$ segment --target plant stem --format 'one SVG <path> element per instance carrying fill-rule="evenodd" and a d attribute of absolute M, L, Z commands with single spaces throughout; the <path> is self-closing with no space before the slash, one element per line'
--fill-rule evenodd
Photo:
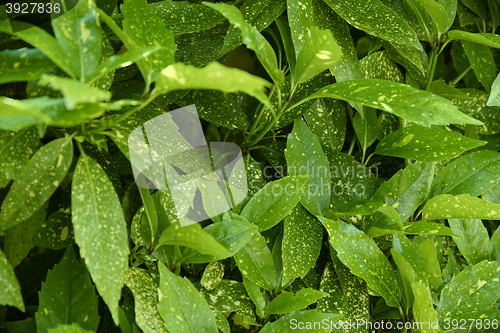
<path fill-rule="evenodd" d="M 146 106 L 154 100 L 157 96 L 158 95 L 150 95 L 147 100 L 143 103 L 134 107 L 123 113 L 121 115 L 114 119 L 109 123 L 104 125 L 88 131 L 90 133 L 95 133 L 106 130 L 108 128 L 113 126 L 122 121 L 136 112 L 140 110 Z"/>
<path fill-rule="evenodd" d="M 259 124 L 265 109 L 266 109 L 263 104 L 260 104 L 257 110 L 257 116 L 254 121 L 250 129 L 249 134 L 253 135 L 258 125 Z M 279 98 L 281 98 L 281 92 L 277 85 L 275 84 L 274 84 L 271 89 L 269 96 L 270 100 L 274 94 L 276 90 L 278 90 Z M 276 117 L 275 113 L 272 114 Z"/>
<path fill-rule="evenodd" d="M 436 67 L 438 56 L 437 52 L 434 50 L 432 50 L 431 53 L 431 57 L 429 60 L 429 74 L 425 90 L 428 91 L 430 91 L 434 74 Z"/>
<path fill-rule="evenodd" d="M 457 84 L 468 72 L 471 68 L 471 65 L 469 64 L 466 69 L 459 74 L 454 80 L 450 82 L 450 85 L 453 86 Z"/>

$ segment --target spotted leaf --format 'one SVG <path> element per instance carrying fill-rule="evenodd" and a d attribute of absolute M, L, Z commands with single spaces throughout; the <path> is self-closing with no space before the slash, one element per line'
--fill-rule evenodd
<path fill-rule="evenodd" d="M 442 194 L 468 194 L 472 196 L 477 196 L 485 192 L 496 185 L 500 180 L 500 154 L 489 150 L 480 150 L 482 151 L 473 152 L 457 159 L 452 162 L 439 172 L 432 184 L 432 197 Z"/>
<path fill-rule="evenodd" d="M 283 316 L 279 319 L 271 323 L 266 324 L 260 331 L 262 333 L 283 333 L 290 332 L 290 330 L 294 330 L 294 332 L 301 332 L 319 333 L 325 330 L 322 328 L 313 328 L 314 322 L 318 322 L 319 323 L 324 321 L 328 323 L 332 322 L 336 322 L 343 316 L 337 313 L 322 313 L 315 310 L 307 310 L 305 311 L 297 311 Z"/>
<path fill-rule="evenodd" d="M 417 49 L 422 49 L 415 32 L 408 24 L 405 20 L 398 16 L 395 12 L 378 0 L 360 1 L 346 2 L 338 0 L 326 0 L 325 2 L 340 16 L 350 24 L 359 29 L 364 31 L 369 34 L 386 40 L 405 45 L 411 46 Z"/>
<path fill-rule="evenodd" d="M 4 187 L 11 180 L 16 178 L 24 166 L 39 147 L 40 143 L 36 128 L 34 127 L 29 127 L 18 131 L 0 131 L 0 188 Z"/>
<path fill-rule="evenodd" d="M 0 84 L 11 82 L 27 81 L 35 79 L 41 76 L 41 75 L 55 67 L 54 63 L 39 49 L 33 49 L 21 48 L 23 49 L 11 50 L 6 50 L 0 51 L 0 71 L 2 72 L 2 76 L 0 79 Z"/>
<path fill-rule="evenodd" d="M 64 57 L 68 60 L 71 65 L 76 76 L 83 79 L 93 71 L 100 61 L 102 36 L 98 15 L 94 0 L 85 0 L 77 2 L 76 6 L 63 15 L 61 15 L 51 21 L 55 36 L 64 53 Z"/>
<path fill-rule="evenodd" d="M 295 121 L 292 133 L 288 137 L 285 155 L 287 160 L 288 172 L 291 176 L 307 175 L 311 175 L 311 179 L 307 182 L 301 202 L 313 215 L 323 215 L 330 202 L 331 188 L 330 177 L 329 172 L 330 168 L 328 160 L 325 155 L 317 138 L 311 131 L 303 120 L 301 119 Z"/>
<path fill-rule="evenodd" d="M 268 183 L 253 196 L 244 208 L 241 214 L 246 220 L 257 225 L 260 232 L 267 230 L 275 225 L 291 212 L 291 211 L 300 200 L 304 184 L 310 179 L 310 175 L 300 175 L 296 176 L 288 176 L 272 182 Z"/>
<path fill-rule="evenodd" d="M 138 0 L 134 1 L 126 0 L 120 8 L 124 18 L 122 25 L 123 27 L 123 33 L 129 36 L 129 38 L 122 40 L 129 50 L 135 50 L 141 47 L 156 46 L 161 46 L 162 49 L 149 56 L 145 59 L 141 60 L 137 63 L 146 83 L 146 87 L 149 87 L 150 83 L 156 81 L 158 73 L 166 67 L 174 62 L 174 55 L 176 48 L 172 31 L 167 30 L 163 21 L 154 11 L 149 5 L 146 0 Z M 134 43 L 129 42 L 130 38 Z"/>
<path fill-rule="evenodd" d="M 271 45 L 257 29 L 248 23 L 242 13 L 234 6 L 228 4 L 220 3 L 215 4 L 215 3 L 204 2 L 204 4 L 218 11 L 223 15 L 234 25 L 241 30 L 242 41 L 248 48 L 254 51 L 263 66 L 276 84 L 282 87 L 284 83 L 284 74 L 278 67 L 276 55 Z"/>
<path fill-rule="evenodd" d="M 442 161 L 453 158 L 465 151 L 484 145 L 486 141 L 480 141 L 463 136 L 456 132 L 444 130 L 435 127 L 431 128 L 427 128 L 415 125 L 403 128 L 392 133 L 385 137 L 376 147 L 375 154 L 405 158 L 426 162 Z"/>
<path fill-rule="evenodd" d="M 275 269 L 272 255 L 267 245 L 265 238 L 257 232 L 252 237 L 248 243 L 234 255 L 235 261 L 242 275 L 253 283 L 269 291 L 274 290 L 275 276 Z"/>
<path fill-rule="evenodd" d="M 425 283 L 419 282 L 412 282 L 411 285 L 411 289 L 413 293 L 414 297 L 413 308 L 413 313 L 415 317 L 416 322 L 422 323 L 422 327 L 421 331 L 428 333 L 436 333 L 440 332 L 439 327 L 431 325 L 438 322 L 438 317 L 435 309 L 434 309 L 430 291 Z"/>
<path fill-rule="evenodd" d="M 36 232 L 32 239 L 35 246 L 52 249 L 62 249 L 74 244 L 75 244 L 73 228 L 71 221 L 71 215 L 69 211 L 62 208 L 52 214 L 51 214 Z"/>
<path fill-rule="evenodd" d="M 478 263 L 484 260 L 490 260 L 490 255 L 492 248 L 488 232 L 481 220 L 477 219 L 448 219 L 451 229 L 457 236 L 453 237 L 453 238 L 464 257 L 472 265 Z"/>
<path fill-rule="evenodd" d="M 429 192 L 431 184 L 433 180 L 434 172 L 434 164 L 427 165 L 417 162 L 407 166 L 405 169 L 399 171 L 392 177 L 387 182 L 383 183 L 372 197 L 371 200 L 383 202 L 396 209 L 402 221 L 408 220 L 412 213 L 423 203 Z"/>
<path fill-rule="evenodd" d="M 462 219 L 479 219 L 500 220 L 500 204 L 492 203 L 482 199 L 471 196 L 467 194 L 463 194 L 455 196 L 450 194 L 442 194 L 433 198 L 427 202 L 423 209 L 423 218 L 428 220 L 437 219 L 459 218 Z"/>
<path fill-rule="evenodd" d="M 45 221 L 48 206 L 48 202 L 45 202 L 34 214 L 24 221 L 7 230 L 5 233 L 4 250 L 5 255 L 12 266 L 14 267 L 18 266 L 21 262 L 28 254 L 31 249 L 35 246 L 34 241 L 34 236 Z"/>
<path fill-rule="evenodd" d="M 467 99 L 459 99 L 453 98 L 453 103 L 466 114 L 483 122 L 484 124 L 477 128 L 478 133 L 488 135 L 500 133 L 500 107 L 488 104 L 489 98 L 494 95 L 494 91 L 488 96 L 488 94 L 482 91 L 468 88 L 458 90 L 464 93 Z M 458 126 L 462 129 L 465 129 L 465 126 Z"/>
<path fill-rule="evenodd" d="M 204 288 L 208 290 L 212 290 L 218 287 L 222 281 L 224 274 L 224 267 L 220 261 L 214 261 L 206 266 L 201 279 L 200 283 Z"/>
<path fill-rule="evenodd" d="M 495 304 L 500 297 L 500 264 L 496 262 L 483 261 L 475 265 L 470 265 L 452 279 L 442 290 L 439 304 L 437 310 L 439 317 L 442 321 L 447 318 L 455 318 L 461 315 L 469 314 L 472 312 L 488 310 Z"/>
<path fill-rule="evenodd" d="M 309 288 L 305 288 L 298 291 L 295 295 L 290 292 L 284 292 L 279 295 L 268 304 L 265 310 L 267 314 L 281 314 L 290 313 L 302 309 L 304 309 L 308 306 L 314 303 L 319 299 L 328 295 L 327 293 Z"/>
<path fill-rule="evenodd" d="M 163 320 L 168 331 L 173 331 L 181 333 L 195 333 L 199 332 L 216 333 L 218 332 L 214 316 L 201 292 L 197 291 L 188 279 L 180 277 L 174 274 L 167 269 L 164 264 L 159 263 L 160 281 L 158 292 L 159 296 L 158 301 L 158 311 Z"/>
<path fill-rule="evenodd" d="M 15 274 L 13 268 L 7 260 L 3 252 L 0 249 L 0 286 L 3 291 L 0 295 L 0 304 L 14 306 L 20 310 L 24 312 L 25 308 L 22 295 L 21 294 L 20 286 Z"/>
<path fill-rule="evenodd" d="M 257 231 L 257 225 L 246 222 L 235 220 L 228 220 L 211 224 L 203 229 L 203 231 L 210 235 L 220 244 L 229 251 L 222 256 L 216 256 L 209 254 L 203 254 L 194 250 L 195 248 L 189 248 L 184 251 L 182 261 L 188 263 L 204 263 L 223 259 L 239 251 L 252 237 Z"/>
<path fill-rule="evenodd" d="M 295 76 L 296 84 L 298 84 L 306 82 L 333 65 L 338 62 L 342 56 L 342 52 L 332 35 L 328 30 L 321 30 L 313 25 L 308 31 L 308 35 L 305 38 L 304 46 L 300 51 L 297 57 L 295 72 Z"/>
<path fill-rule="evenodd" d="M 116 324 L 118 324 L 118 302 L 121 296 L 121 290 L 123 286 L 126 272 L 129 252 L 126 225 L 119 199 L 113 186 L 105 172 L 99 164 L 83 153 L 78 160 L 73 177 L 71 195 L 72 220 L 74 229 L 75 239 L 80 249 L 80 253 L 83 258 L 100 295 L 108 306 Z"/>
<path fill-rule="evenodd" d="M 135 267 L 129 267 L 126 273 L 125 284 L 132 292 L 134 298 L 135 320 L 144 333 L 167 333 L 167 332 L 162 319 L 157 309 L 158 299 L 158 290 L 155 282 L 148 272 L 143 269 Z"/>
<path fill-rule="evenodd" d="M 492 52 L 488 46 L 475 43 L 463 40 L 462 42 L 463 48 L 469 60 L 471 67 L 474 71 L 478 79 L 483 85 L 487 92 L 491 92 L 492 85 L 494 81 L 497 70 L 495 63 L 494 57 Z"/>
<path fill-rule="evenodd" d="M 407 120 L 424 126 L 437 125 L 447 125 L 451 123 L 481 125 L 483 123 L 462 113 L 455 107 L 451 101 L 423 90 L 419 90 L 402 84 L 385 80 L 373 79 L 362 79 L 335 83 L 322 88 L 306 99 L 325 97 L 344 100 L 357 103 L 379 109 L 394 114 Z"/>
<path fill-rule="evenodd" d="M 61 138 L 52 141 L 44 146 L 33 155 L 29 162 L 25 165 L 13 184 L 3 202 L 0 214 L 0 230 L 5 230 L 25 220 L 34 214 L 51 196 L 65 177 L 71 164 L 73 153 L 73 148 L 71 139 L 67 138 Z"/>
<path fill-rule="evenodd" d="M 401 297 L 399 290 L 395 273 L 387 258 L 373 240 L 364 233 L 352 225 L 346 223 L 339 220 L 330 220 L 326 218 L 319 218 L 327 230 L 329 235 L 329 242 L 336 251 L 341 262 L 349 268 L 354 275 L 358 276 L 367 282 L 368 286 L 380 294 L 389 306 L 398 307 Z"/>
<path fill-rule="evenodd" d="M 38 332 L 44 332 L 53 327 L 64 324 L 77 324 L 85 329 L 92 330 L 96 330 L 99 323 L 98 308 L 98 298 L 96 294 L 95 287 L 92 283 L 88 272 L 77 260 L 74 251 L 72 247 L 68 247 L 59 263 L 55 265 L 51 271 L 49 271 L 39 293 L 40 304 L 37 312 L 35 316 L 37 325 Z"/>
<path fill-rule="evenodd" d="M 197 68 L 178 63 L 169 66 L 162 71 L 157 81 L 153 94 L 164 94 L 171 91 L 186 89 L 213 89 L 214 87 L 221 91 L 228 93 L 233 92 L 244 92 L 256 98 L 268 107 L 271 107 L 269 100 L 262 90 L 269 85 L 269 82 L 259 77 L 251 75 L 246 72 L 233 68 L 226 67 L 216 62 L 213 62 L 203 68 Z"/>

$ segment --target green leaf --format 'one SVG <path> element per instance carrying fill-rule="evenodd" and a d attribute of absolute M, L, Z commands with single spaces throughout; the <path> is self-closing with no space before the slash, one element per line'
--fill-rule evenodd
<path fill-rule="evenodd" d="M 79 76 L 74 70 L 68 57 L 66 56 L 65 51 L 54 37 L 41 28 L 32 25 L 30 28 L 15 33 L 14 35 L 38 49 L 42 52 L 56 65 L 72 78 Z M 6 33 L 11 33 L 13 32 L 0 29 Z"/>
<path fill-rule="evenodd" d="M 71 193 L 71 201 L 72 215 L 75 238 L 88 269 L 100 295 L 108 306 L 113 317 L 114 322 L 118 325 L 118 302 L 121 296 L 121 292 L 124 282 L 128 259 L 129 249 L 128 245 L 126 225 L 119 199 L 111 182 L 105 172 L 99 164 L 83 153 L 79 158 L 73 177 Z"/>
<path fill-rule="evenodd" d="M 137 62 L 162 49 L 161 47 L 157 46 L 146 46 L 148 47 L 139 48 L 134 50 L 130 50 L 124 53 L 110 56 L 100 63 L 95 69 L 88 77 L 87 79 L 90 83 L 96 80 L 106 73 L 125 67 Z"/>
<path fill-rule="evenodd" d="M 34 236 L 45 221 L 48 206 L 48 202 L 45 202 L 34 214 L 24 221 L 7 230 L 5 233 L 4 250 L 5 255 L 10 263 L 14 268 L 20 264 L 23 259 L 27 256 L 29 252 L 35 245 L 33 240 Z"/>
<path fill-rule="evenodd" d="M 161 18 L 164 23 L 166 28 L 172 31 L 174 35 L 178 35 L 190 33 L 209 29 L 222 22 L 224 18 L 222 15 L 212 9 L 200 4 L 192 3 L 185 1 L 159 1 L 161 2 L 150 3 L 149 5 L 156 15 Z"/>
<path fill-rule="evenodd" d="M 275 271 L 273 258 L 265 239 L 257 232 L 252 237 L 248 243 L 244 247 L 234 254 L 234 259 L 242 275 L 253 283 L 269 291 L 274 290 L 275 276 Z"/>
<path fill-rule="evenodd" d="M 325 210 L 329 206 L 331 194 L 330 166 L 328 160 L 325 155 L 317 138 L 311 131 L 303 120 L 299 119 L 294 124 L 292 132 L 288 135 L 287 146 L 285 153 L 288 168 L 288 172 L 291 176 L 310 175 L 311 177 L 306 186 L 301 202 L 313 215 L 323 215 Z"/>
<path fill-rule="evenodd" d="M 285 333 L 289 332 L 306 333 L 304 332 L 313 333 L 323 333 L 325 330 L 330 328 L 330 323 L 338 321 L 343 316 L 337 313 L 321 313 L 315 310 L 308 310 L 306 311 L 297 311 L 283 316 L 274 322 L 266 324 L 260 331 L 260 333 Z M 319 327 L 314 325 L 315 322 L 322 323 L 327 322 Z"/>
<path fill-rule="evenodd" d="M 360 62 L 361 67 L 366 71 L 364 77 L 368 79 L 380 79 L 404 83 L 404 77 L 396 63 L 391 59 L 387 51 L 379 51 L 370 54 L 361 59 Z"/>
<path fill-rule="evenodd" d="M 0 295 L 0 304 L 13 306 L 24 312 L 25 308 L 21 292 L 19 283 L 14 272 L 13 268 L 7 260 L 3 252 L 0 249 L 0 286 L 3 291 Z"/>
<path fill-rule="evenodd" d="M 438 3 L 442 5 L 446 12 L 448 17 L 448 20 L 447 29 L 449 29 L 455 20 L 457 9 L 457 0 L 438 0 Z"/>
<path fill-rule="evenodd" d="M 500 73 L 496 78 L 492 85 L 491 89 L 491 93 L 487 101 L 486 105 L 491 107 L 492 106 L 500 106 Z"/>
<path fill-rule="evenodd" d="M 342 56 L 342 52 L 332 35 L 328 30 L 321 30 L 313 25 L 308 31 L 303 47 L 298 54 L 296 63 L 295 76 L 296 84 L 300 84 L 308 81 L 334 64 L 340 61 Z"/>
<path fill-rule="evenodd" d="M 379 126 L 377 117 L 375 109 L 370 108 L 366 108 L 364 111 L 364 120 L 361 116 L 361 113 L 356 113 L 353 120 L 353 125 L 359 142 L 363 151 L 363 161 L 365 154 L 366 150 L 376 141 L 378 134 L 379 130 Z"/>
<path fill-rule="evenodd" d="M 315 216 L 309 213 L 301 204 L 297 204 L 288 215 L 284 218 L 283 231 L 282 253 L 283 277 L 283 281 L 289 281 L 298 277 L 303 278 L 315 265 L 320 253 L 323 235 L 323 230 L 322 226 Z"/>
<path fill-rule="evenodd" d="M 486 3 L 481 1 L 475 0 L 461 0 L 462 3 L 483 20 L 486 20 L 486 14 L 487 16 L 486 7 Z"/>
<path fill-rule="evenodd" d="M 301 175 L 297 176 L 288 176 L 272 182 L 268 183 L 253 196 L 244 208 L 241 214 L 246 220 L 258 226 L 260 232 L 267 230 L 275 225 L 291 212 L 293 208 L 299 202 L 304 184 L 310 179 L 310 175 Z"/>
<path fill-rule="evenodd" d="M 488 106 L 488 98 L 494 94 L 493 90 L 490 95 L 482 91 L 474 89 L 465 88 L 460 90 L 465 93 L 468 99 L 460 100 L 455 99 L 453 102 L 456 106 L 466 114 L 483 122 L 483 126 L 477 127 L 478 133 L 489 135 L 500 133 L 500 108 L 496 106 Z M 460 128 L 465 129 L 465 126 Z"/>
<path fill-rule="evenodd" d="M 396 43 L 392 43 L 387 41 L 382 40 L 381 42 L 383 46 L 386 50 L 390 58 L 394 61 L 400 64 L 408 70 L 410 76 L 415 79 L 419 80 L 421 82 L 426 79 L 424 77 L 426 72 L 428 69 L 427 62 L 427 58 L 426 54 L 422 50 L 418 50 L 413 47 L 401 44 Z"/>
<path fill-rule="evenodd" d="M 197 68 L 178 63 L 169 66 L 161 72 L 159 76 L 152 94 L 165 94 L 171 91 L 187 89 L 216 89 L 227 93 L 234 92 L 243 92 L 256 98 L 266 106 L 272 108 L 268 98 L 264 93 L 263 89 L 270 86 L 269 82 L 263 79 L 234 68 L 229 68 L 214 62 L 203 68 Z"/>
<path fill-rule="evenodd" d="M 314 303 L 321 298 L 327 296 L 327 293 L 309 288 L 305 288 L 298 291 L 295 296 L 292 292 L 284 292 L 279 295 L 268 304 L 265 310 L 267 314 L 284 314 L 293 312 L 299 310 L 304 309 L 308 306 Z"/>
<path fill-rule="evenodd" d="M 336 251 L 341 262 L 348 267 L 354 275 L 358 276 L 367 282 L 368 286 L 381 295 L 389 306 L 399 307 L 400 296 L 395 273 L 387 258 L 373 240 L 364 233 L 352 225 L 346 223 L 339 220 L 330 220 L 326 218 L 319 218 L 329 233 L 329 242 Z"/>
<path fill-rule="evenodd" d="M 215 90 L 192 90 L 186 95 L 179 99 L 176 103 L 180 106 L 195 104 L 199 117 L 217 126 L 222 126 L 231 129 L 236 129 L 245 130 L 248 126 L 248 121 L 244 112 L 239 103 L 240 97 L 238 93 L 227 93 Z"/>
<path fill-rule="evenodd" d="M 449 99 L 466 100 L 471 98 L 465 93 L 460 90 L 455 88 L 452 86 L 447 84 L 442 80 L 435 80 L 437 81 L 433 81 L 431 87 L 430 91 L 435 94 Z M 455 103 L 456 105 L 460 107 L 460 106 Z"/>
<path fill-rule="evenodd" d="M 157 246 L 164 245 L 175 245 L 184 246 L 195 249 L 197 251 L 202 254 L 207 254 L 212 256 L 225 258 L 231 255 L 228 249 L 218 242 L 213 236 L 202 229 L 200 225 L 197 223 L 181 227 L 179 223 L 175 223 L 166 229 L 161 235 Z"/>
<path fill-rule="evenodd" d="M 158 306 L 158 311 L 163 319 L 167 331 L 183 333 L 190 332 L 195 333 L 199 332 L 216 333 L 218 332 L 214 316 L 203 296 L 200 292 L 196 290 L 189 280 L 175 275 L 166 268 L 164 264 L 159 263 L 160 278 L 160 282 L 158 290 L 159 297 Z"/>
<path fill-rule="evenodd" d="M 500 181 L 500 154 L 489 150 L 483 150 L 470 153 L 455 160 L 442 169 L 435 178 L 433 183 L 431 192 L 433 197 L 442 194 L 468 194 L 472 196 L 478 196 L 493 187 Z"/>
<path fill-rule="evenodd" d="M 98 298 L 93 284 L 87 271 L 77 260 L 72 247 L 68 247 L 59 263 L 55 265 L 53 269 L 47 273 L 46 279 L 42 286 L 39 296 L 40 303 L 36 316 L 37 332 L 47 332 L 48 329 L 64 324 L 77 324 L 82 328 L 95 331 L 99 325 L 98 306 Z"/>
<path fill-rule="evenodd" d="M 64 57 L 69 61 L 76 76 L 83 79 L 93 71 L 100 61 L 102 36 L 101 30 L 94 1 L 90 0 L 79 1 L 70 11 L 69 11 L 51 21 L 55 36 L 64 54 Z"/>
<path fill-rule="evenodd" d="M 49 75 L 43 75 L 39 82 L 40 85 L 49 85 L 53 90 L 61 91 L 64 97 L 65 106 L 69 110 L 74 110 L 77 104 L 92 103 L 97 103 L 103 101 L 110 101 L 112 93 L 95 88 L 76 80 Z"/>
<path fill-rule="evenodd" d="M 500 36 L 496 34 L 490 33 L 473 33 L 465 31 L 459 30 L 452 30 L 448 32 L 448 41 L 459 39 L 459 40 L 472 42 L 496 48 L 500 48 Z"/>
<path fill-rule="evenodd" d="M 407 234 L 412 234 L 433 235 L 439 235 L 456 236 L 456 234 L 449 228 L 443 225 L 443 224 L 424 221 L 416 221 L 412 222 L 406 223 L 402 229 L 403 232 Z"/>
<path fill-rule="evenodd" d="M 6 230 L 25 220 L 34 214 L 52 195 L 66 175 L 71 164 L 73 153 L 73 148 L 71 139 L 67 138 L 61 138 L 52 141 L 38 150 L 30 160 L 23 168 L 21 172 L 17 177 L 4 200 L 0 214 L 0 230 Z"/>
<path fill-rule="evenodd" d="M 331 156 L 333 152 L 337 152 L 341 150 L 345 141 L 346 131 L 347 113 L 345 104 L 343 101 L 328 99 L 317 99 L 309 108 L 304 117 L 313 134 L 317 137 L 326 156 Z"/>
<path fill-rule="evenodd" d="M 54 63 L 38 49 L 32 49 L 22 48 L 15 50 L 4 50 L 0 52 L 0 71 L 2 72 L 2 76 L 0 79 L 0 84 L 11 82 L 15 82 L 32 80 L 38 78 L 44 73 L 54 68 Z"/>
<path fill-rule="evenodd" d="M 284 74 L 278 67 L 276 56 L 272 47 L 269 43 L 259 31 L 245 20 L 245 18 L 238 8 L 229 4 L 204 2 L 203 4 L 212 8 L 218 11 L 226 17 L 231 23 L 241 30 L 241 35 L 243 38 L 243 42 L 249 49 L 253 50 L 264 67 L 273 80 L 278 86 L 283 87 L 284 83 Z"/>
<path fill-rule="evenodd" d="M 417 251 L 419 255 L 423 260 L 425 267 L 425 269 L 423 273 L 427 276 L 429 284 L 434 290 L 438 290 L 442 282 L 441 277 L 441 272 L 440 265 L 437 259 L 436 248 L 435 243 L 430 239 L 428 239 L 419 246 Z"/>
<path fill-rule="evenodd" d="M 77 325 L 78 324 L 66 325 L 65 324 L 60 326 L 49 329 L 48 333 L 92 333 L 92 331 L 86 330 Z"/>
<path fill-rule="evenodd" d="M 120 8 L 124 18 L 123 23 L 123 31 L 135 43 L 130 43 L 126 40 L 122 40 L 129 50 L 134 50 L 141 47 L 156 46 L 162 46 L 161 51 L 157 52 L 138 62 L 139 68 L 145 80 L 147 90 L 152 82 L 156 81 L 158 73 L 174 62 L 174 55 L 176 48 L 173 33 L 165 28 L 165 24 L 161 18 L 155 13 L 146 0 L 126 0 Z"/>
<path fill-rule="evenodd" d="M 410 280 L 410 282 L 413 282 L 421 280 L 427 282 L 429 278 L 425 274 L 425 264 L 422 259 L 418 253 L 416 248 L 412 242 L 404 235 L 399 235 L 395 234 L 393 238 L 393 249 L 402 255 L 402 256 L 411 267 L 416 275 L 417 279 L 414 281 Z"/>
<path fill-rule="evenodd" d="M 488 46 L 475 43 L 464 40 L 462 41 L 463 48 L 472 68 L 474 71 L 478 79 L 483 85 L 487 92 L 491 92 L 492 85 L 494 81 L 497 70 L 492 52 Z"/>
<path fill-rule="evenodd" d="M 187 249 L 184 251 L 182 261 L 186 263 L 204 263 L 224 259 L 229 256 L 233 255 L 238 251 L 245 246 L 245 245 L 252 237 L 256 233 L 258 229 L 256 225 L 246 222 L 235 220 L 230 220 L 213 223 L 202 230 L 212 236 L 216 241 L 227 249 L 229 254 L 221 257 L 219 257 L 207 254 L 202 254 L 191 249 Z"/>
<path fill-rule="evenodd" d="M 485 200 L 470 196 L 467 194 L 463 194 L 456 196 L 448 194 L 443 194 L 433 198 L 427 202 L 423 209 L 423 218 L 428 220 L 437 219 L 459 218 L 462 219 L 481 219 L 500 220 L 500 204 L 491 203 Z"/>
<path fill-rule="evenodd" d="M 490 260 L 490 255 L 492 248 L 488 232 L 480 219 L 449 219 L 448 221 L 451 229 L 457 236 L 453 238 L 461 252 L 469 264 L 473 265 L 485 260 Z"/>
<path fill-rule="evenodd" d="M 437 311 L 440 319 L 453 318 L 473 312 L 486 310 L 491 308 L 497 301 L 500 297 L 500 264 L 497 262 L 482 261 L 481 263 L 467 266 L 462 272 L 457 275 L 442 289 L 441 293 L 440 302 Z"/>
<path fill-rule="evenodd" d="M 62 208 L 52 214 L 51 214 L 36 232 L 33 238 L 33 243 L 35 246 L 52 249 L 62 249 L 74 244 L 75 244 L 73 227 L 71 221 L 71 215 L 69 211 Z"/>
<path fill-rule="evenodd" d="M 292 38 L 296 35 L 292 36 L 291 31 L 290 24 L 288 20 L 283 16 L 279 16 L 275 21 L 280 33 L 281 39 L 285 53 L 288 66 L 289 66 L 291 75 L 293 75 L 291 81 L 295 82 L 296 54 L 294 48 L 294 41 Z M 289 8 L 288 15 L 290 16 L 293 14 Z M 287 5 L 291 5 L 291 1 L 287 1 Z"/>
<path fill-rule="evenodd" d="M 290 28 L 291 36 L 294 52 L 294 60 L 298 57 L 305 45 L 307 36 L 310 34 L 310 30 L 315 24 L 315 17 L 313 7 L 313 0 L 307 0 L 301 1 L 297 0 L 287 0 L 287 9 L 288 23 Z M 295 76 L 296 70 L 291 74 Z"/>
<path fill-rule="evenodd" d="M 221 283 L 223 279 L 224 273 L 224 267 L 220 261 L 216 261 L 208 264 L 205 269 L 203 273 L 202 277 L 200 281 L 201 286 L 210 291 L 218 287 Z"/>
<path fill-rule="evenodd" d="M 10 180 L 15 179 L 19 174 L 24 166 L 35 152 L 40 146 L 39 136 L 38 136 L 36 127 L 31 127 L 16 131 L 0 131 L 0 188 L 6 186 Z"/>
<path fill-rule="evenodd" d="M 438 3 L 434 0 L 418 0 L 427 11 L 430 16 L 431 16 L 433 20 L 436 25 L 438 32 L 438 36 L 439 36 L 448 29 L 452 22 L 449 24 L 449 18 L 447 13 L 441 4 Z"/>
<path fill-rule="evenodd" d="M 140 329 L 145 333 L 155 333 L 159 332 L 163 333 L 167 333 L 167 332 L 162 319 L 157 309 L 158 299 L 158 290 L 155 282 L 147 272 L 143 269 L 133 267 L 129 267 L 126 273 L 125 284 L 132 292 L 134 298 L 135 320 Z"/>
<path fill-rule="evenodd" d="M 378 0 L 345 2 L 340 0 L 326 0 L 325 2 L 340 16 L 350 24 L 360 30 L 362 30 L 371 35 L 393 42 L 413 47 L 420 50 L 422 47 L 414 30 L 409 26 L 407 22 L 395 13 L 395 12 Z"/>
<path fill-rule="evenodd" d="M 266 299 L 263 294 L 260 287 L 249 280 L 245 277 L 243 275 L 242 280 L 243 278 L 243 283 L 248 295 L 251 299 L 252 301 L 255 305 L 255 312 L 261 317 L 265 316 L 264 309 L 266 305 Z"/>
<path fill-rule="evenodd" d="M 439 96 L 434 95 L 426 91 L 416 89 L 409 86 L 398 83 L 385 80 L 371 79 L 362 79 L 335 83 L 322 88 L 312 95 L 307 98 L 308 99 L 327 97 L 353 102 L 372 107 L 394 114 L 407 120 L 423 126 L 438 125 L 447 125 L 451 123 L 456 123 L 478 125 L 482 125 L 481 122 L 463 114 L 448 100 Z"/>
<path fill-rule="evenodd" d="M 247 309 L 252 309 L 254 306 L 245 289 L 243 283 L 237 281 L 224 279 L 219 282 L 221 283 L 212 290 L 204 291 L 205 297 L 209 305 L 213 306 L 223 312 L 234 312 Z"/>
<path fill-rule="evenodd" d="M 150 190 L 142 187 L 138 186 L 138 190 L 146 213 L 148 224 L 148 229 L 150 232 L 150 241 L 152 245 L 155 239 L 154 238 L 158 230 L 158 216 L 157 211 L 160 207 L 156 207 L 151 194 Z"/>
<path fill-rule="evenodd" d="M 372 200 L 383 202 L 396 209 L 402 221 L 406 221 L 424 201 L 429 191 L 434 175 L 434 164 L 424 165 L 420 162 L 416 162 L 399 171 L 386 182 L 381 185 L 371 199 Z"/>
<path fill-rule="evenodd" d="M 436 333 L 441 332 L 435 323 L 438 323 L 438 319 L 436 311 L 434 310 L 430 292 L 426 284 L 421 282 L 414 282 L 410 284 L 414 295 L 413 314 L 415 318 L 415 322 L 421 323 L 422 327 L 420 331 L 423 333 Z"/>
<path fill-rule="evenodd" d="M 286 10 L 286 0 L 250 0 L 245 2 L 240 6 L 240 11 L 243 15 L 246 21 L 247 22 L 259 31 L 261 31 L 267 27 Z M 218 55 L 223 55 L 231 51 L 239 45 L 241 45 L 241 33 L 239 27 L 230 26 L 227 31 L 227 35 L 224 39 L 224 44 Z"/>
<path fill-rule="evenodd" d="M 63 98 L 49 98 L 46 96 L 43 97 L 20 100 L 11 99 L 6 97 L 0 97 L 0 129 L 11 130 L 18 130 L 36 124 L 43 124 L 64 127 L 73 127 L 83 122 L 102 115 L 105 109 L 103 105 L 95 104 L 86 104 L 80 105 L 78 109 L 68 110 L 65 105 Z"/>
<path fill-rule="evenodd" d="M 405 158 L 426 162 L 442 161 L 453 158 L 465 151 L 484 145 L 485 142 L 466 137 L 456 132 L 444 130 L 436 127 L 427 128 L 416 125 L 410 125 L 394 132 L 385 137 L 376 147 L 375 154 Z"/>

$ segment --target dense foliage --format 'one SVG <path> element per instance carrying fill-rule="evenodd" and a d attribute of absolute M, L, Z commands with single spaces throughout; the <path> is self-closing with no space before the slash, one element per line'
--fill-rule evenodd
<path fill-rule="evenodd" d="M 383 332 L 499 332 L 500 281 L 500 117 L 500 36 L 494 33 L 500 21 L 498 0 L 265 0 L 209 1 L 81 0 L 73 9 L 61 4 L 65 14 L 43 21 L 32 15 L 7 15 L 7 6 L 0 9 L 0 330 L 7 332 L 264 332 L 369 332 L 371 328 Z M 225 180 L 191 176 L 200 168 L 196 153 L 175 167 L 186 188 L 138 186 L 130 160 L 145 153 L 128 141 L 134 129 L 147 133 L 144 124 L 173 110 L 195 104 L 207 142 L 231 142 L 241 147 L 242 158 Z M 181 227 L 196 203 L 212 218 Z M 145 140 L 146 149 L 162 144 L 162 136 Z M 184 143 L 180 128 L 168 133 Z M 158 149 L 145 154 L 157 160 Z"/>

